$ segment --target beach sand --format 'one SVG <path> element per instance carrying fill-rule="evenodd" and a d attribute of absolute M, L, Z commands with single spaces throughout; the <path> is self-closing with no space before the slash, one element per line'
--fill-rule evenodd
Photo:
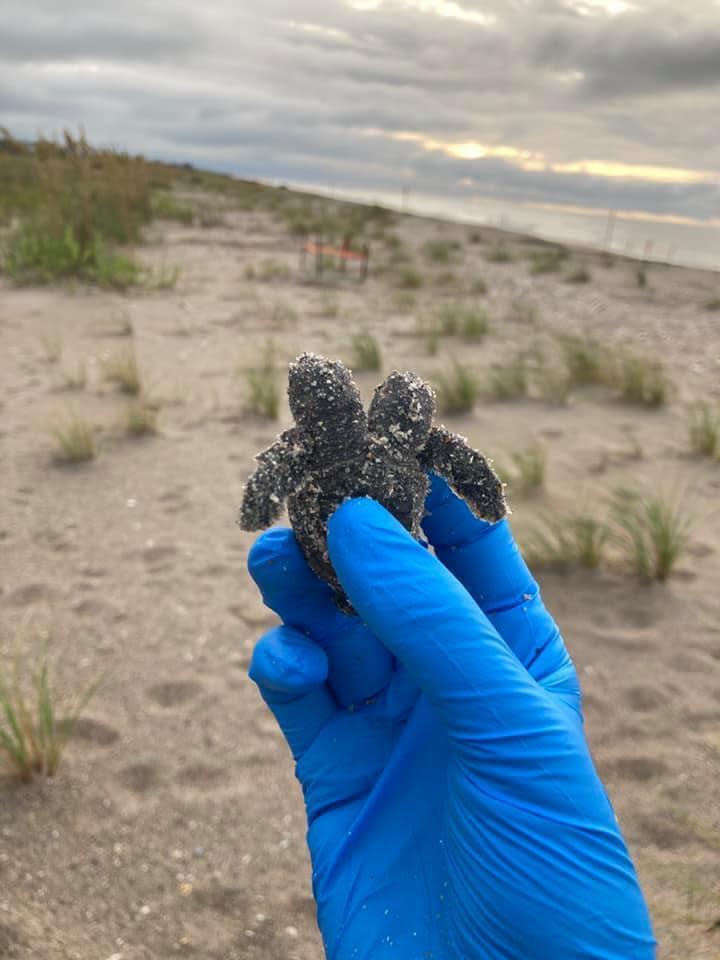
<path fill-rule="evenodd" d="M 531 276 L 529 258 L 538 243 L 485 229 L 399 216 L 392 227 L 425 280 L 419 290 L 400 292 L 389 246 L 373 241 L 368 282 L 337 278 L 318 285 L 299 273 L 299 242 L 267 214 L 228 210 L 221 226 L 156 225 L 139 256 L 155 266 L 180 267 L 176 289 L 119 294 L 84 288 L 16 288 L 0 278 L 0 437 L 2 464 L 0 607 L 3 623 L 0 651 L 9 658 L 17 629 L 31 615 L 28 637 L 47 629 L 66 684 L 78 690 L 102 673 L 102 687 L 83 714 L 56 777 L 23 784 L 0 778 L 0 957 L 42 960 L 164 960 L 174 958 L 311 960 L 322 956 L 311 894 L 302 799 L 286 746 L 246 674 L 253 644 L 276 620 L 262 605 L 244 566 L 252 538 L 234 524 L 253 456 L 291 423 L 284 397 L 278 422 L 247 413 L 243 368 L 256 363 L 270 337 L 283 386 L 287 362 L 306 349 L 352 361 L 351 335 L 365 327 L 382 345 L 384 370 L 411 369 L 430 379 L 456 358 L 476 370 L 483 385 L 492 366 L 536 342 L 551 350 L 556 333 L 590 334 L 617 350 L 630 346 L 665 363 L 676 388 L 663 410 L 644 410 L 621 403 L 602 387 L 573 390 L 565 406 L 534 397 L 505 404 L 482 398 L 471 414 L 442 419 L 499 463 L 510 463 L 513 452 L 539 441 L 548 453 L 545 488 L 533 496 L 510 492 L 514 526 L 521 535 L 549 510 L 598 509 L 617 486 L 642 484 L 683 497 L 696 520 L 689 545 L 669 582 L 646 585 L 616 564 L 598 571 L 539 572 L 546 603 L 560 625 L 583 682 L 588 738 L 640 873 L 665 960 L 709 960 L 720 953 L 720 462 L 690 455 L 687 430 L 689 404 L 720 399 L 720 314 L 703 308 L 720 290 L 718 274 L 649 264 L 645 288 L 637 284 L 638 263 L 574 249 L 559 273 Z M 159 406 L 159 434 L 142 439 L 124 436 L 121 424 L 125 401 L 103 377 L 103 364 L 131 341 L 121 330 L 128 322 L 149 395 Z M 478 343 L 446 336 L 432 356 L 417 325 L 450 300 L 486 308 L 491 332 Z M 70 408 L 90 419 L 100 431 L 100 456 L 84 466 L 53 465 L 50 426 Z M 435 264 L 422 251 L 428 239 L 459 243 L 447 265 Z M 68 392 L 61 381 L 82 362 L 88 370 L 86 389 Z M 367 400 L 382 375 L 359 372 L 356 377 Z M 511 263 L 491 263 L 487 253 L 499 242 L 511 252 Z M 571 285 L 564 276 L 584 264 L 591 282 Z M 51 335 L 61 337 L 62 358 L 50 363 Z"/>

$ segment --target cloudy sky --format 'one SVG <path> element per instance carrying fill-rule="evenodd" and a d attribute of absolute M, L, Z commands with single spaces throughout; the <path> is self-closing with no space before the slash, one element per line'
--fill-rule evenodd
<path fill-rule="evenodd" d="M 22 138 L 83 125 L 91 141 L 267 180 L 396 193 L 406 186 L 415 195 L 445 196 L 457 201 L 489 197 L 562 209 L 593 208 L 720 223 L 720 0 L 433 0 L 39 0 L 2 0 L 0 15 L 0 122 Z"/>

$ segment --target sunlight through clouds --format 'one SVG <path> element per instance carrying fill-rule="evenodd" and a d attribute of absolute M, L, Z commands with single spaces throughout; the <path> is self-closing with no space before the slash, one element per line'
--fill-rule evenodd
<path fill-rule="evenodd" d="M 459 20 L 486 26 L 495 23 L 497 18 L 493 15 L 469 9 L 451 0 L 397 0 L 393 3 L 388 3 L 383 0 L 350 0 L 349 6 L 354 9 L 362 11 L 373 11 L 385 7 L 413 9 L 426 14 L 432 14 L 447 18 Z"/>

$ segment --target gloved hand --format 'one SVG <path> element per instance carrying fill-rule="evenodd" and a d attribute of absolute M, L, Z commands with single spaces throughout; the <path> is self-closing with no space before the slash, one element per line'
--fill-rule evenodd
<path fill-rule="evenodd" d="M 310 572 L 290 530 L 272 529 L 251 550 L 249 566 L 266 602 L 285 622 L 259 640 L 249 672 L 288 739 L 305 799 L 319 924 L 330 960 L 586 960 L 646 960 L 654 956 L 654 938 L 638 881 L 607 796 L 593 766 L 583 732 L 580 687 L 571 659 L 504 521 L 492 526 L 477 520 L 443 483 L 434 478 L 424 528 L 436 556 L 415 541 L 385 509 L 367 498 L 345 502 L 330 519 L 328 545 L 333 565 L 360 618 L 338 612 L 328 587 Z"/>

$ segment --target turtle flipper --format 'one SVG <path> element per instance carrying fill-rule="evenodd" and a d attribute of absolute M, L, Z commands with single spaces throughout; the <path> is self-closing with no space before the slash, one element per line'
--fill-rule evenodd
<path fill-rule="evenodd" d="M 418 458 L 424 467 L 444 477 L 456 493 L 466 501 L 476 515 L 482 519 L 495 522 L 505 517 L 508 511 L 502 482 L 484 457 L 470 446 L 465 438 L 442 427 L 433 427 L 425 447 Z"/>

